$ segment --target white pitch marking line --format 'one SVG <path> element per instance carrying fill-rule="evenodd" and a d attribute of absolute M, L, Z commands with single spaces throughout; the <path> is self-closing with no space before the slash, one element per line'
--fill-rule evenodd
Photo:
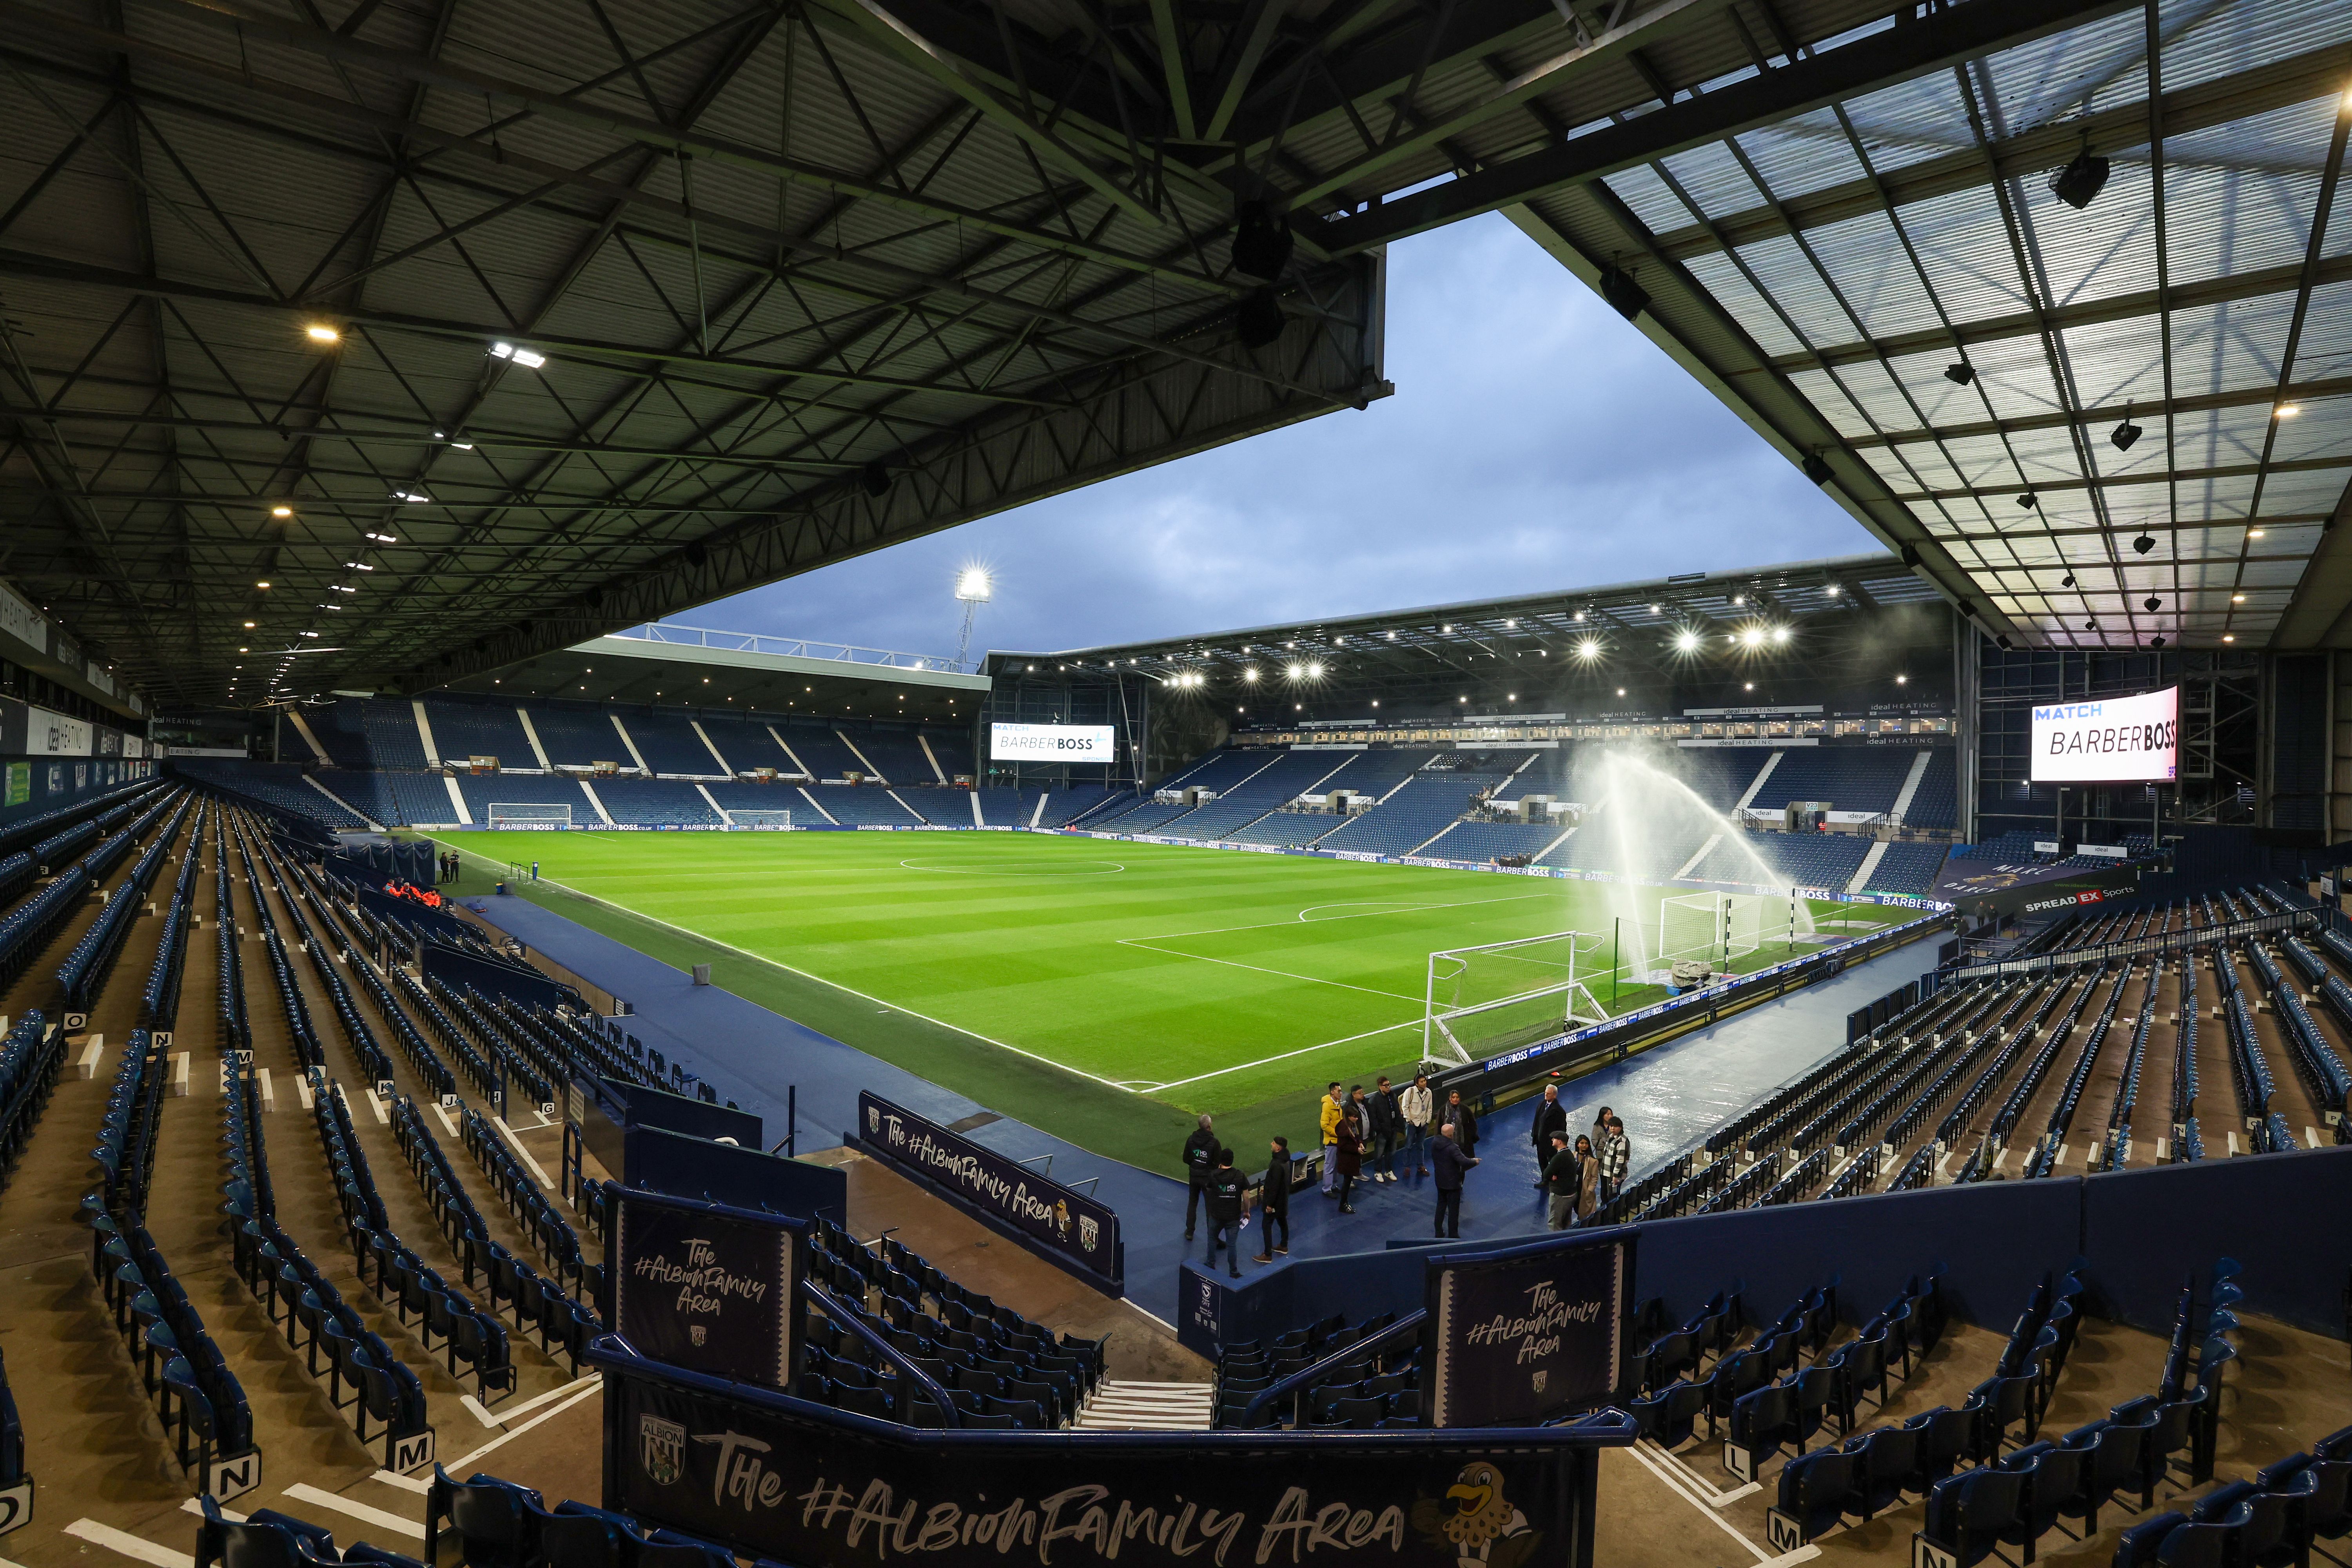
<path fill-rule="evenodd" d="M 1164 939 L 1129 938 L 1118 940 L 1118 944 L 1182 959 L 1230 966 L 1308 984 L 1336 987 L 1409 1002 L 1416 999 L 1407 994 L 1253 964 L 1232 960 L 1171 951 L 1150 945 L 1153 941 Z"/>
<path fill-rule="evenodd" d="M 461 1471 L 469 1469 L 478 1461 L 508 1441 L 567 1411 L 599 1392 L 598 1387 L 583 1390 L 572 1397 L 493 1439 L 480 1448 L 457 1461 L 455 1466 L 446 1468 Z"/>
<path fill-rule="evenodd" d="M 152 1543 L 142 1538 L 88 1519 L 79 1519 L 65 1527 L 63 1532 L 159 1568 L 194 1568 L 194 1559 L 191 1555 Z"/>
<path fill-rule="evenodd" d="M 894 1007 L 897 1011 L 1040 1063 L 1108 1087 L 1120 1088 L 1118 1082 L 956 1025 L 898 1005 L 827 978 L 601 898 L 568 885 L 543 879 L 541 885 L 558 888 L 628 916 L 646 921 L 861 999 Z"/>
<path fill-rule="evenodd" d="M 344 1513 L 377 1528 L 403 1533 L 422 1541 L 425 1534 L 424 1525 L 403 1516 L 360 1503 L 306 1483 L 298 1483 L 284 1489 L 283 1495 L 311 1505 Z"/>
<path fill-rule="evenodd" d="M 1223 1068 L 1189 1079 L 1160 1084 L 1154 1092 L 1181 1087 L 1210 1079 L 1271 1064 L 1297 1057 L 1401 1030 L 1419 1027 L 1423 1020 L 1416 1018 L 1355 1035 L 1301 1047 L 1254 1061 Z"/>

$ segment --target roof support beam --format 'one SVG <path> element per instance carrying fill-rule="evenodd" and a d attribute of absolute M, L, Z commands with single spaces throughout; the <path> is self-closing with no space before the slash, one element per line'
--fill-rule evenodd
<path fill-rule="evenodd" d="M 1315 237 L 1334 254 L 1351 253 L 1599 178 L 1918 77 L 2133 7 L 2131 0 L 1970 0 L 1730 85 L 1587 132 L 1535 153 L 1502 162 L 1355 215 L 1314 226 Z"/>

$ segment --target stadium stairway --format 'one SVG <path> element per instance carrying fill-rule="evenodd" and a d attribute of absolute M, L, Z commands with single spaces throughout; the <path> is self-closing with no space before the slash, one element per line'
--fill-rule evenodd
<path fill-rule="evenodd" d="M 1080 1431 L 1208 1431 L 1213 1425 L 1216 1394 L 1214 1386 L 1205 1383 L 1167 1383 L 1106 1380 L 1087 1396 L 1071 1425 Z"/>

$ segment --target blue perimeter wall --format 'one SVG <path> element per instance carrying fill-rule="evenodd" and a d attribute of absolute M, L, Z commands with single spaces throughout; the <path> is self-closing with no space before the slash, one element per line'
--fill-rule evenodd
<path fill-rule="evenodd" d="M 1750 1320 L 1767 1321 L 1814 1287 L 1837 1279 L 1842 1315 L 1859 1322 L 1876 1313 L 1915 1276 L 1940 1274 L 1954 1315 L 1986 1327 L 2006 1327 L 2041 1279 L 2081 1260 L 2101 1312 L 2150 1331 L 2168 1331 L 2183 1277 L 2226 1256 L 2242 1262 L 2247 1309 L 2330 1337 L 2345 1338 L 2352 1247 L 2352 1145 L 2292 1153 L 2239 1157 L 2084 1177 L 1996 1182 L 1674 1219 L 1622 1227 L 1639 1235 L 1635 1299 L 1660 1298 L 1666 1320 L 1679 1322 L 1722 1289 L 1743 1287 Z M 1336 1313 L 1352 1320 L 1423 1307 L 1424 1261 L 1438 1247 L 1415 1240 L 1382 1251 L 1301 1259 L 1235 1282 L 1185 1263 L 1179 1333 L 1188 1347 L 1213 1356 L 1218 1345 L 1269 1338 Z M 1458 1255 L 1526 1242 L 1523 1237 L 1445 1245 Z"/>

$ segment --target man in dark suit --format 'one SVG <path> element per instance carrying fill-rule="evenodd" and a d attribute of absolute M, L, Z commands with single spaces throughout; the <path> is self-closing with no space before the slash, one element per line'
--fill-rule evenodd
<path fill-rule="evenodd" d="M 1558 1086 L 1548 1084 L 1535 1112 L 1532 1133 L 1538 1178 L 1533 1185 L 1544 1187 L 1543 1173 L 1552 1150 L 1551 1141 L 1555 1134 L 1565 1135 L 1568 1126 L 1566 1108 L 1559 1104 Z"/>
<path fill-rule="evenodd" d="M 1206 1205 L 1210 1233 L 1205 1267 L 1213 1269 L 1222 1243 L 1226 1247 L 1230 1276 L 1240 1278 L 1240 1223 L 1246 1182 L 1234 1167 L 1233 1151 L 1220 1148 L 1216 1154 L 1218 1163 L 1206 1183 Z"/>
<path fill-rule="evenodd" d="M 1464 1180 L 1467 1170 L 1481 1162 L 1464 1153 L 1454 1139 L 1455 1127 L 1447 1121 L 1428 1146 L 1436 1195 L 1435 1235 L 1438 1238 L 1459 1239 L 1460 1209 Z"/>
<path fill-rule="evenodd" d="M 1261 1185 L 1260 1201 L 1265 1229 L 1261 1252 L 1253 1258 L 1254 1263 L 1270 1264 L 1276 1256 L 1286 1256 L 1288 1237 L 1287 1210 L 1293 1176 L 1292 1156 L 1286 1138 L 1278 1136 L 1272 1138 L 1269 1163 Z M 1277 1224 L 1281 1230 L 1281 1246 L 1275 1245 L 1275 1231 Z"/>

